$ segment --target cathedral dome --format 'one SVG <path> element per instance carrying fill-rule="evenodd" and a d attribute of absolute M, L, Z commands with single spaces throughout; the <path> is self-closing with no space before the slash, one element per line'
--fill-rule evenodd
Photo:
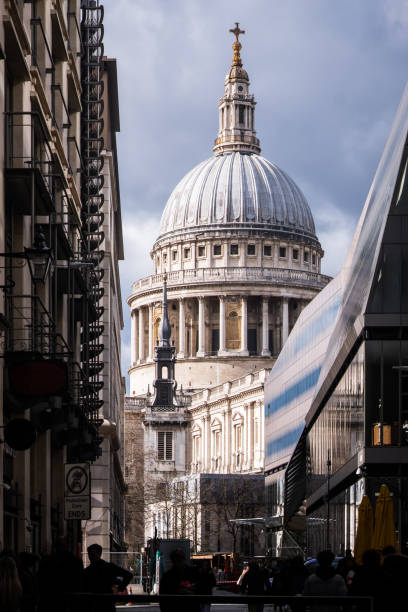
<path fill-rule="evenodd" d="M 312 214 L 304 195 L 294 181 L 282 170 L 260 155 L 234 152 L 230 154 L 215 156 L 199 164 L 181 180 L 171 194 L 162 216 L 159 235 L 159 239 L 184 231 L 256 230 L 276 234 L 288 233 L 304 240 L 317 241 Z"/>

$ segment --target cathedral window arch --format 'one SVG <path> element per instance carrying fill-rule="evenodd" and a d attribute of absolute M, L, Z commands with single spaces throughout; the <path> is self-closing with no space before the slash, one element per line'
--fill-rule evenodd
<path fill-rule="evenodd" d="M 240 470 L 243 463 L 243 439 L 244 435 L 243 428 L 244 419 L 241 413 L 237 412 L 232 418 L 233 428 L 233 456 L 236 470 Z"/>
<path fill-rule="evenodd" d="M 159 333 L 159 327 L 161 322 L 161 318 L 157 317 L 154 322 L 154 342 L 156 343 L 157 339 L 158 341 Z"/>
<path fill-rule="evenodd" d="M 193 471 L 198 471 L 201 463 L 201 433 L 202 435 L 201 428 L 197 425 L 195 425 L 192 430 L 192 455 Z"/>
<path fill-rule="evenodd" d="M 218 419 L 214 419 L 211 423 L 211 447 L 212 467 L 215 471 L 219 470 L 221 464 L 222 442 L 222 427 L 220 422 Z"/>

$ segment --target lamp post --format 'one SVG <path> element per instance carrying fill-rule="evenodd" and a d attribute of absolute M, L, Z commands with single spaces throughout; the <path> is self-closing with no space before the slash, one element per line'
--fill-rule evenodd
<path fill-rule="evenodd" d="M 29 267 L 31 278 L 34 283 L 41 282 L 45 282 L 50 269 L 52 258 L 51 248 L 47 247 L 44 234 L 40 225 L 37 231 L 34 240 L 33 246 L 29 248 L 25 247 L 23 252 L 10 252 L 0 253 L 0 257 L 16 259 L 23 259 L 27 261 Z M 7 279 L 11 281 L 4 285 L 0 285 L 0 288 L 4 290 L 11 289 L 15 285 L 14 281 Z M 14 266 L 18 268 L 23 266 Z"/>

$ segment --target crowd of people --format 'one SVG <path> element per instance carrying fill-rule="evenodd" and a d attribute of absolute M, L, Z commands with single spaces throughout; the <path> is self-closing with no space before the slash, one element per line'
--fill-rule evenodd
<path fill-rule="evenodd" d="M 109 563 L 102 559 L 102 547 L 96 543 L 88 547 L 89 565 L 84 568 L 82 559 L 69 552 L 65 538 L 58 538 L 55 554 L 49 555 L 44 555 L 39 559 L 35 555 L 25 552 L 14 555 L 11 551 L 3 550 L 0 554 L 0 612 L 54 612 L 58 610 L 63 610 L 66 602 L 61 600 L 69 593 L 83 593 L 110 594 L 124 590 L 132 578 L 132 573 L 112 563 Z M 98 612 L 114 612 L 115 606 L 112 601 L 101 602 L 98 606 Z"/>
<path fill-rule="evenodd" d="M 405 581 L 408 577 L 408 556 L 397 553 L 393 547 L 388 547 L 381 552 L 373 549 L 366 550 L 362 556 L 362 564 L 358 565 L 349 550 L 344 557 L 336 558 L 330 550 L 320 552 L 316 558 L 305 563 L 302 557 L 259 562 L 253 559 L 245 566 L 237 582 L 241 593 L 249 595 L 320 596 L 369 596 L 373 598 L 375 612 L 386 610 L 398 612 L 406 609 L 405 594 Z M 24 552 L 16 556 L 7 550 L 0 553 L 0 612 L 52 612 L 58 609 L 63 609 L 61 599 L 67 593 L 83 593 L 110 594 L 124 591 L 132 578 L 132 573 L 102 559 L 102 548 L 96 543 L 88 548 L 89 565 L 84 569 L 82 560 L 69 552 L 64 538 L 59 538 L 55 554 L 45 555 L 39 560 L 32 554 Z M 204 596 L 211 596 L 216 585 L 216 574 L 208 560 L 203 560 L 198 568 L 188 565 L 183 550 L 174 550 L 171 554 L 172 567 L 163 574 L 160 581 L 160 595 L 198 594 Z M 209 612 L 212 600 L 204 598 L 195 603 L 187 600 L 183 602 L 163 599 L 160 603 L 161 612 Z M 98 603 L 98 612 L 114 612 L 116 606 L 111 598 Z M 312 612 L 332 612 L 338 608 L 320 604 L 312 606 Z M 262 612 L 264 604 L 248 604 L 248 612 Z"/>
<path fill-rule="evenodd" d="M 362 557 L 362 564 L 358 565 L 349 550 L 344 557 L 336 558 L 330 550 L 321 551 L 316 558 L 305 563 L 301 556 L 285 560 L 281 559 L 260 563 L 256 560 L 251 560 L 244 568 L 237 582 L 242 594 L 253 595 L 314 596 L 368 596 L 373 598 L 375 612 L 390 610 L 397 612 L 406 610 L 406 603 L 404 594 L 405 582 L 408 577 L 408 556 L 397 554 L 393 547 L 388 547 L 381 552 L 373 549 L 365 551 Z M 160 584 L 160 594 L 190 594 L 211 595 L 216 584 L 214 572 L 206 559 L 198 569 L 187 564 L 182 550 L 174 550 L 171 556 L 173 567 L 163 574 Z M 210 601 L 195 604 L 177 604 L 177 611 L 206 612 L 210 611 Z M 312 612 L 337 612 L 339 607 L 319 604 L 311 607 Z M 172 602 L 167 601 L 160 604 L 161 612 L 171 612 L 175 609 Z M 265 604 L 248 604 L 248 612 L 262 612 Z"/>

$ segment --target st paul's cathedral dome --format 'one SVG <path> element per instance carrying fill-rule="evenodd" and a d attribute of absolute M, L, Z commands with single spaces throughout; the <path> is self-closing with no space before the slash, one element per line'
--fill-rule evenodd
<path fill-rule="evenodd" d="M 154 269 L 152 275 L 134 282 L 128 302 L 132 318 L 130 385 L 132 395 L 144 394 L 154 375 L 154 351 L 161 319 L 161 296 L 163 281 L 167 276 L 169 318 L 177 355 L 177 380 L 187 390 L 202 389 L 272 365 L 302 309 L 327 283 L 329 278 L 319 273 L 323 251 L 316 235 L 312 213 L 302 191 L 284 171 L 260 155 L 260 144 L 255 129 L 255 98 L 249 91 L 249 77 L 241 61 L 239 36 L 242 32 L 237 24 L 232 32 L 235 36 L 232 65 L 225 78 L 223 95 L 219 101 L 219 130 L 213 149 L 214 155 L 188 172 L 173 190 L 164 209 L 158 234 L 151 251 Z"/>

